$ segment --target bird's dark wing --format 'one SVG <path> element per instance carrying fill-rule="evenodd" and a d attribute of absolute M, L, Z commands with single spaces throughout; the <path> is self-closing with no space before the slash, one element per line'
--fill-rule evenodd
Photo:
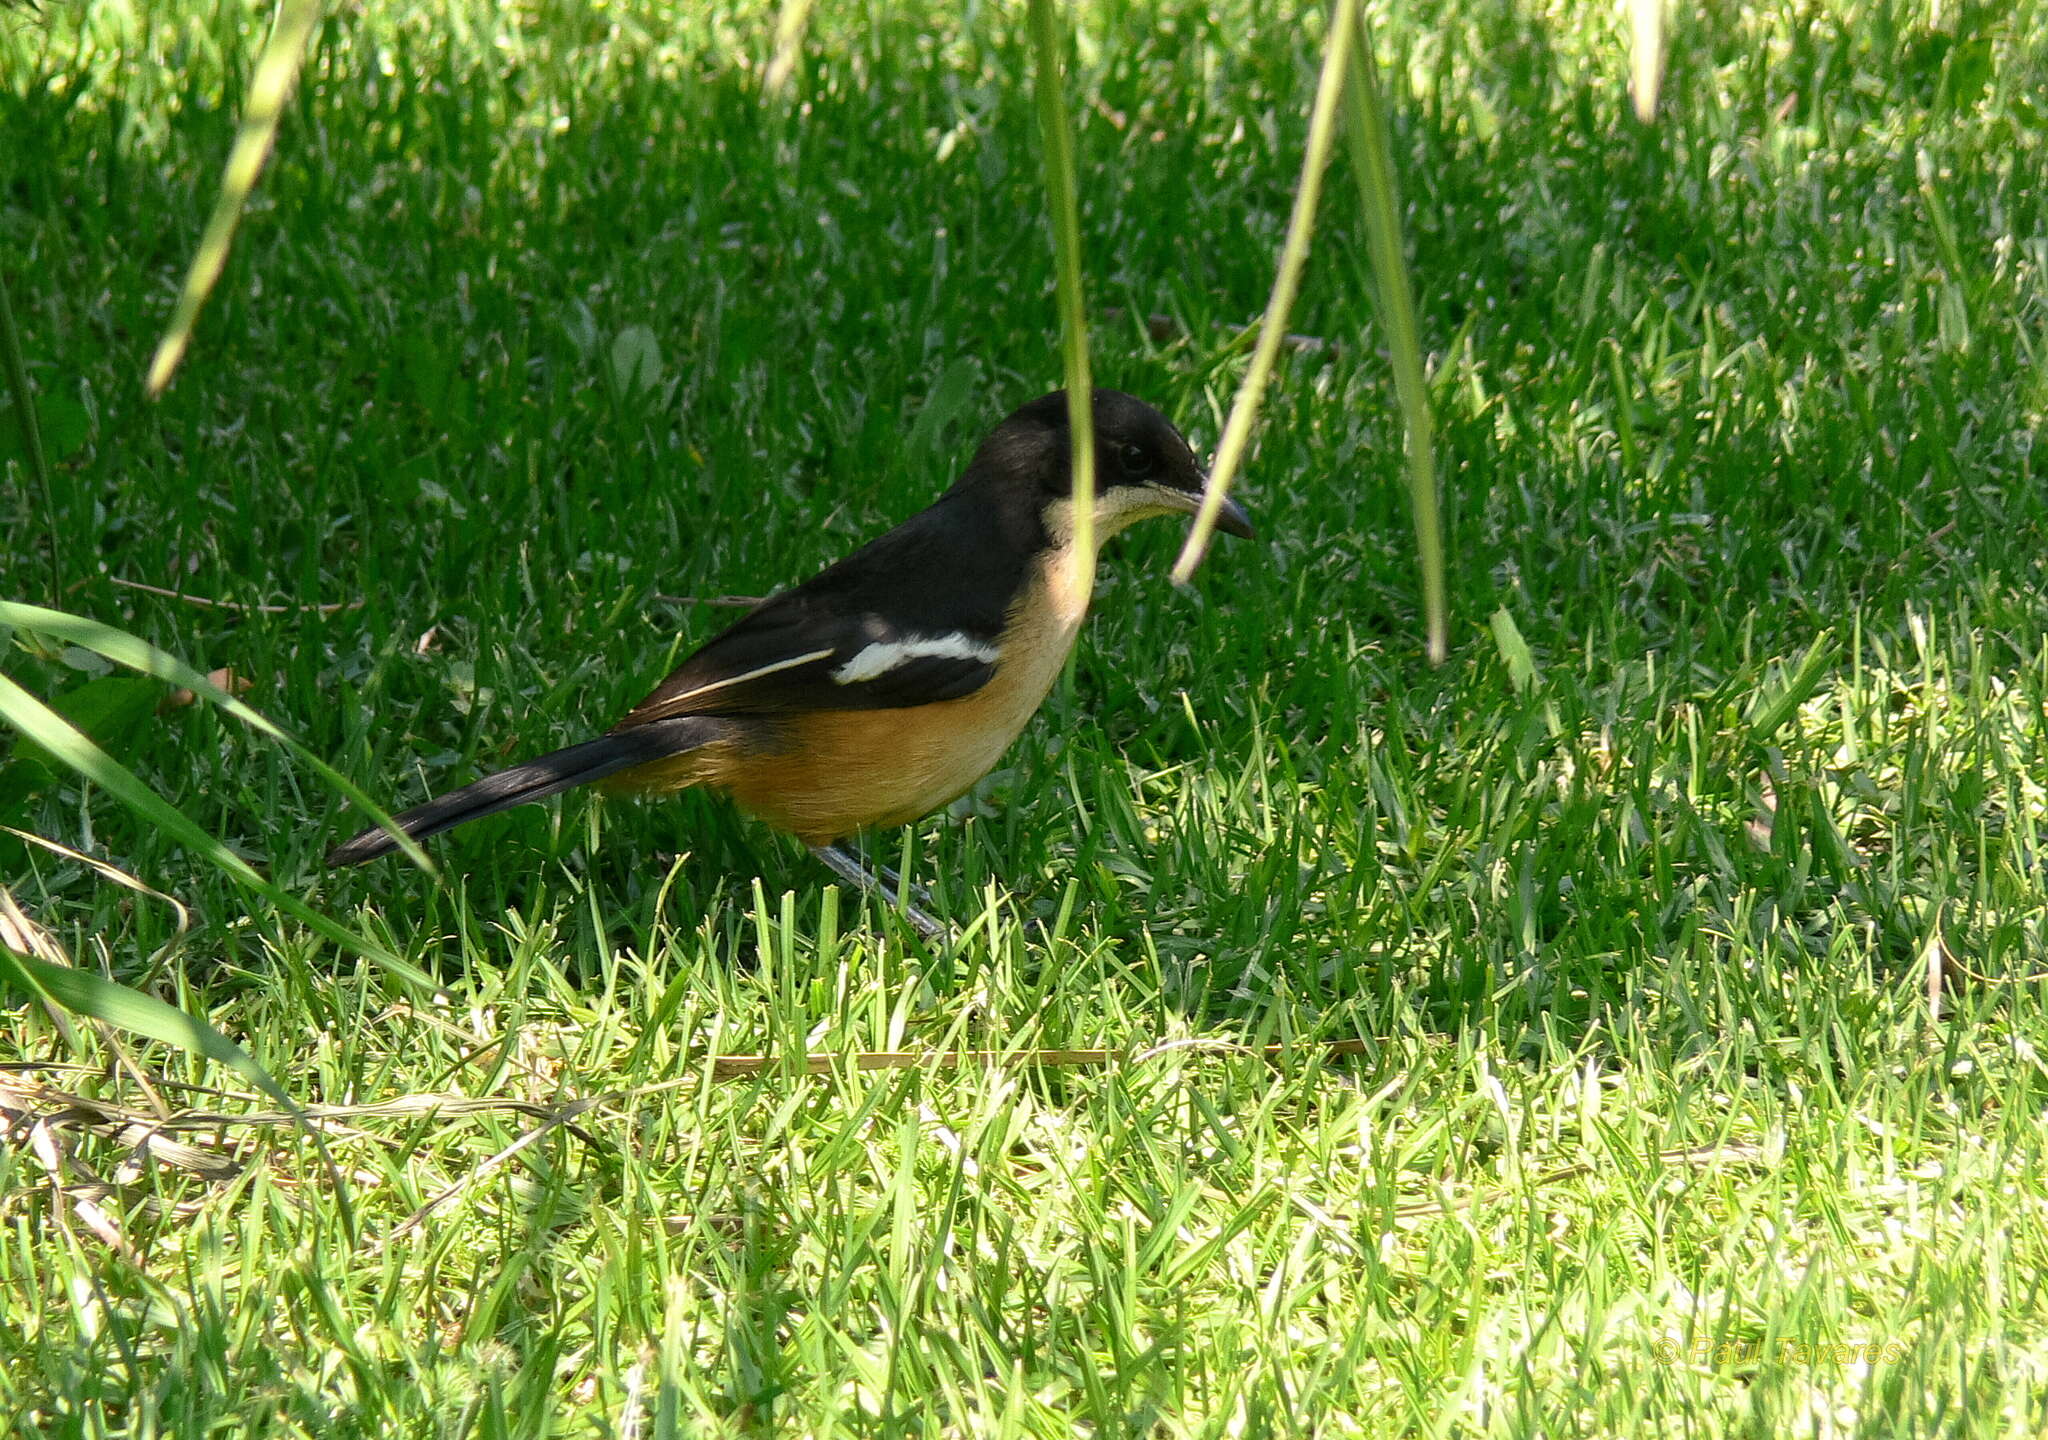
<path fill-rule="evenodd" d="M 1027 578 L 1028 548 L 999 543 L 1000 515 L 943 500 L 814 578 L 768 601 L 702 646 L 621 721 L 619 729 L 680 715 L 784 714 L 811 710 L 906 708 L 969 695 L 987 683 L 1001 662 L 1001 635 L 1011 605 Z"/>
<path fill-rule="evenodd" d="M 674 672 L 620 723 L 629 727 L 679 715 L 771 714 L 824 709 L 900 708 L 956 698 L 980 688 L 993 674 L 1001 656 L 997 636 L 954 629 L 936 633 L 910 627 L 876 610 L 850 613 L 793 603 L 794 593 L 771 602 L 708 643 Z"/>

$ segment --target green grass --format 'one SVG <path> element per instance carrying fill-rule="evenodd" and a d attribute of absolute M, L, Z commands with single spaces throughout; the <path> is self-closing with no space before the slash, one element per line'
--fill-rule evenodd
<path fill-rule="evenodd" d="M 2036 1435 L 2048 1430 L 2048 1033 L 2039 978 L 2048 950 L 2048 494 L 2039 460 L 2048 257 L 2047 10 L 2024 3 L 1921 10 L 1850 3 L 1680 15 L 1656 128 L 1629 116 L 1619 11 L 1375 7 L 1437 419 L 1454 627 L 1450 663 L 1426 663 L 1396 415 L 1351 175 L 1338 164 L 1292 329 L 1330 342 L 1283 361 L 1242 491 L 1266 538 L 1218 547 L 1189 591 L 1164 582 L 1179 536 L 1159 525 L 1113 545 L 1071 676 L 999 771 L 956 813 L 880 839 L 972 933 L 939 953 L 717 801 L 534 807 L 434 841 L 445 885 L 397 863 L 324 876 L 317 859 L 353 818 L 308 767 L 209 708 L 110 707 L 97 736 L 122 763 L 285 886 L 442 978 L 436 998 L 336 949 L 112 802 L 27 758 L 0 767 L 0 819 L 109 860 L 191 907 L 192 925 L 74 861 L 0 837 L 0 877 L 71 957 L 210 1019 L 310 1105 L 450 1094 L 543 1107 L 366 1114 L 328 1132 L 363 1229 L 351 1244 L 318 1153 L 289 1129 L 216 1123 L 178 1138 L 247 1162 L 229 1179 L 135 1158 L 138 1135 L 15 1087 L 0 1168 L 0 1414 L 36 1434 Z M 54 534 L 71 608 L 253 682 L 246 699 L 393 805 L 607 724 L 725 615 L 667 598 L 766 592 L 928 501 L 997 415 L 1057 382 L 1060 358 L 1026 39 L 1017 7 L 819 6 L 787 108 L 760 99 L 772 5 L 348 6 L 329 18 L 183 372 L 153 406 L 140 383 L 211 202 L 257 36 L 239 6 L 70 7 L 0 13 L 0 243 L 57 470 L 54 516 L 18 465 L 0 489 L 0 595 L 48 604 Z M 1096 379 L 1152 397 L 1212 446 L 1266 295 L 1298 165 L 1321 27 L 1265 6 L 1103 3 L 1082 12 L 1073 110 Z M 1133 1057 L 1110 1067 L 855 1071 L 855 1052 L 1102 1046 Z M 219 1067 L 130 1043 L 168 1109 L 268 1110 Z M 107 1066 L 110 1042 L 16 1003 L 0 1046 L 16 1060 Z M 103 667 L 18 634 L 7 674 L 62 705 Z M 134 1071 L 33 1071 L 63 1093 L 148 1108 Z M 276 610 L 213 610 L 115 585 L 119 578 Z M 777 1056 L 758 1074 L 715 1079 L 716 1054 Z M 612 1091 L 623 1096 L 550 1126 L 550 1106 Z"/>

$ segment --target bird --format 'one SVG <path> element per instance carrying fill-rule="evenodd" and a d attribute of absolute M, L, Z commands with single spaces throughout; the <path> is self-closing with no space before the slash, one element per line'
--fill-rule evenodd
<path fill-rule="evenodd" d="M 963 795 L 994 766 L 1043 703 L 1065 662 L 1084 618 L 1092 563 L 1077 535 L 1067 394 L 1057 389 L 1014 410 L 985 437 L 957 481 L 931 505 L 809 579 L 767 599 L 696 649 L 605 734 L 498 771 L 394 816 L 394 827 L 415 840 L 590 783 L 609 793 L 657 795 L 697 786 L 724 793 L 745 812 L 795 837 L 844 880 L 901 896 L 896 876 L 870 868 L 847 844 L 862 831 L 910 823 Z M 1120 390 L 1093 388 L 1096 546 L 1139 519 L 1197 512 L 1207 477 L 1184 437 L 1158 409 Z M 329 867 L 357 865 L 398 848 L 390 831 L 374 826 L 326 852 Z M 1250 540 L 1255 533 L 1245 508 L 1226 498 L 1217 528 Z M 944 929 L 914 904 L 899 899 L 908 918 L 929 938 Z"/>

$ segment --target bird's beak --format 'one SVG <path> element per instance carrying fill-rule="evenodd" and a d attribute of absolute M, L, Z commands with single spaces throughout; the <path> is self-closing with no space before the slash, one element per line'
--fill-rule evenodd
<path fill-rule="evenodd" d="M 1234 499 L 1226 496 L 1218 513 L 1217 524 L 1224 532 L 1240 538 L 1249 540 L 1257 538 L 1255 529 L 1245 508 Z"/>
<path fill-rule="evenodd" d="M 1216 522 L 1217 528 L 1228 534 L 1248 540 L 1256 538 L 1255 531 L 1247 511 L 1234 499 L 1226 496 L 1218 512 Z M 1155 486 L 1164 503 L 1175 511 L 1192 515 L 1199 512 L 1202 496 L 1200 491 L 1190 492 L 1166 486 Z"/>

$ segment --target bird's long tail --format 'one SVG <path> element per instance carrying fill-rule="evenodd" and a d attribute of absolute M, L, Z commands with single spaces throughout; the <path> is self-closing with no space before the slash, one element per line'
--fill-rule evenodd
<path fill-rule="evenodd" d="M 642 765 L 693 751 L 724 737 L 726 726 L 711 716 L 683 716 L 635 726 L 553 752 L 483 778 L 395 816 L 395 825 L 416 840 L 512 807 L 534 802 Z M 382 828 L 371 828 L 326 852 L 325 863 L 331 867 L 359 864 L 397 849 L 396 841 Z"/>

